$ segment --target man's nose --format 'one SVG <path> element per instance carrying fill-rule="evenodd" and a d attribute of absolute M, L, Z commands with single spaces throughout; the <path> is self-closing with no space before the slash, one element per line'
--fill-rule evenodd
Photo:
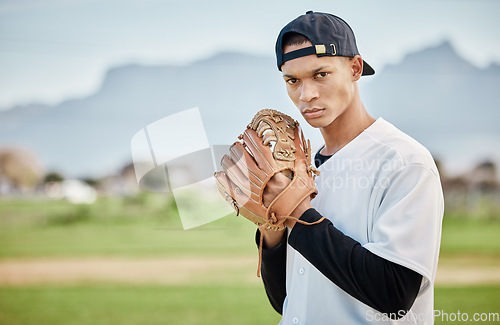
<path fill-rule="evenodd" d="M 314 99 L 318 97 L 318 90 L 316 86 L 313 83 L 309 82 L 303 82 L 301 86 L 301 92 L 300 97 L 299 99 L 304 102 L 309 102 Z"/>

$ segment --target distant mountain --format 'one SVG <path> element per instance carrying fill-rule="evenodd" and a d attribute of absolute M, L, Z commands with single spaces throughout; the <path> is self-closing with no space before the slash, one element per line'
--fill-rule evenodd
<path fill-rule="evenodd" d="M 96 176 L 114 172 L 124 164 L 131 161 L 130 140 L 135 133 L 150 123 L 174 113 L 194 107 L 199 107 L 210 142 L 214 144 L 224 144 L 233 141 L 257 110 L 265 106 L 278 107 L 291 106 L 286 101 L 286 95 L 281 86 L 282 82 L 272 59 L 229 53 L 224 53 L 209 59 L 197 62 L 187 66 L 149 66 L 129 65 L 112 68 L 108 71 L 98 91 L 88 97 L 66 101 L 51 107 L 32 105 L 0 112 L 0 144 L 15 144 L 29 147 L 39 154 L 48 169 L 56 169 L 68 175 Z"/>
<path fill-rule="evenodd" d="M 453 169 L 463 169 L 466 165 L 488 158 L 500 161 L 500 92 L 500 66 L 492 65 L 486 69 L 476 68 L 459 56 L 449 43 L 445 42 L 438 46 L 408 55 L 400 64 L 387 67 L 364 88 L 364 101 L 367 108 L 375 115 L 384 117 L 428 147 L 435 155 L 441 158 Z"/>
<path fill-rule="evenodd" d="M 213 57 L 184 66 L 152 66 L 128 65 L 111 68 L 106 75 L 98 91 L 86 97 L 66 101 L 54 106 L 30 105 L 0 112 L 0 146 L 4 144 L 25 146 L 35 151 L 50 170 L 57 170 L 69 176 L 87 176 L 96 177 L 114 172 L 131 161 L 130 140 L 136 132 L 150 123 L 174 113 L 199 106 L 210 144 L 230 144 L 246 125 L 257 110 L 267 107 L 282 110 L 305 124 L 286 95 L 281 75 L 276 69 L 274 59 L 233 53 L 223 53 Z M 500 66 L 493 65 L 487 69 L 478 69 L 459 56 L 448 42 L 438 46 L 410 54 L 399 64 L 377 69 L 376 75 L 361 82 L 362 97 L 369 112 L 375 117 L 382 116 L 420 141 L 448 165 L 473 162 L 479 157 L 489 157 L 500 160 L 500 128 L 496 125 L 500 120 L 500 99 L 497 89 L 500 89 Z M 304 131 L 316 147 L 322 142 L 319 133 L 306 125 Z"/>

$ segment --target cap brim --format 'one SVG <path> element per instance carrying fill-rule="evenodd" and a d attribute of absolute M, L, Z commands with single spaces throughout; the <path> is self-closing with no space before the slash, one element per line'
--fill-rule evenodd
<path fill-rule="evenodd" d="M 365 61 L 363 59 L 363 70 L 362 75 L 364 76 L 371 75 L 375 74 L 375 70 Z"/>

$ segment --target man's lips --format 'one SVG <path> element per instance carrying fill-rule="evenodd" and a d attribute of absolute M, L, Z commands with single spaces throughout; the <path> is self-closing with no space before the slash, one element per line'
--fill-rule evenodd
<path fill-rule="evenodd" d="M 324 109 L 316 108 L 312 108 L 314 109 L 307 109 L 302 112 L 302 115 L 306 118 L 316 118 L 322 116 L 324 113 Z"/>

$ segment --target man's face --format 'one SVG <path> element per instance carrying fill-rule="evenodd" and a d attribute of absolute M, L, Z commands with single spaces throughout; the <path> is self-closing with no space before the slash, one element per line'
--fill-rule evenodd
<path fill-rule="evenodd" d="M 285 62 L 282 68 L 283 77 L 285 81 L 288 94 L 307 122 L 313 127 L 322 128 L 326 127 L 347 110 L 352 102 L 355 82 L 358 78 L 353 77 L 352 61 L 348 58 L 342 57 L 318 57 L 315 55 L 309 55 Z M 311 46 L 310 41 L 302 44 L 286 46 L 284 49 L 284 53 Z"/>

